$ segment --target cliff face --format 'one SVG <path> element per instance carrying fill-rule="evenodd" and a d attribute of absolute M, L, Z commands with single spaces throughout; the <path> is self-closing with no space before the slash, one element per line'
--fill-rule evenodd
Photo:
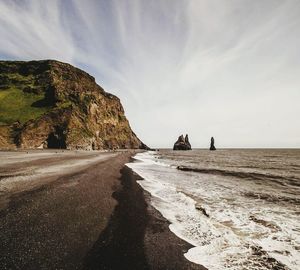
<path fill-rule="evenodd" d="M 15 146 L 22 148 L 55 148 L 78 149 L 101 149 L 124 148 L 148 148 L 138 138 L 131 129 L 119 99 L 115 96 L 106 92 L 96 83 L 94 78 L 85 72 L 68 64 L 51 60 L 26 62 L 12 61 L 0 61 L 0 148 L 11 148 Z"/>

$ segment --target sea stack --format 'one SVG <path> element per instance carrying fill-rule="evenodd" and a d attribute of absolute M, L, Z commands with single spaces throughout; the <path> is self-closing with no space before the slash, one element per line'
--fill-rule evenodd
<path fill-rule="evenodd" d="M 212 151 L 216 150 L 215 146 L 214 145 L 214 139 L 212 136 L 211 139 L 210 150 Z"/>
<path fill-rule="evenodd" d="M 183 135 L 179 136 L 178 140 L 176 141 L 174 145 L 173 150 L 191 150 L 191 145 L 189 141 L 188 135 L 186 134 L 185 138 Z"/>

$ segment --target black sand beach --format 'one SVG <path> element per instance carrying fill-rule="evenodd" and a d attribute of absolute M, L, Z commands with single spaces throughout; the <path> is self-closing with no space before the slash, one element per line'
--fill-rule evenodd
<path fill-rule="evenodd" d="M 168 222 L 148 203 L 149 197 L 136 182 L 137 176 L 123 164 L 128 163 L 134 152 L 128 151 L 115 154 L 97 162 L 93 162 L 91 166 L 78 167 L 75 172 L 63 171 L 55 175 L 47 176 L 47 181 L 42 179 L 26 190 L 14 191 L 9 198 L 2 191 L 1 196 L 6 196 L 8 203 L 0 212 L 1 221 L 0 226 L 0 269 L 7 269 L 205 269 L 202 267 L 191 263 L 184 258 L 183 253 L 190 248 L 189 244 L 175 236 L 168 228 Z M 62 158 L 56 158 L 54 154 L 52 162 L 62 162 Z M 1 166 L 1 175 L 5 174 L 8 167 Z M 16 167 L 23 167 L 22 163 L 15 163 Z M 40 158 L 39 165 L 44 162 Z M 44 160 L 49 163 L 49 158 Z"/>

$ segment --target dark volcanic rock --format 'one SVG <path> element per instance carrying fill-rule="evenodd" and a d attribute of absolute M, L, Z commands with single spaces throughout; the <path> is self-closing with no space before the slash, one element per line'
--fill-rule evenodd
<path fill-rule="evenodd" d="M 189 141 L 188 135 L 185 136 L 185 138 L 182 134 L 175 143 L 173 149 L 174 150 L 191 150 L 191 145 Z"/>
<path fill-rule="evenodd" d="M 211 139 L 210 150 L 215 151 L 213 150 L 217 150 L 216 149 L 214 145 L 214 139 L 212 136 Z"/>

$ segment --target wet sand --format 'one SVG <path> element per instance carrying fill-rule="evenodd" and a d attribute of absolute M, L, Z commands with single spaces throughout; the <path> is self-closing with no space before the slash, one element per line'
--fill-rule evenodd
<path fill-rule="evenodd" d="M 36 152 L 24 153 L 0 152 L 0 196 L 2 203 L 0 213 L 0 269 L 138 269 L 205 269 L 200 266 L 189 262 L 184 258 L 183 253 L 189 249 L 190 245 L 175 236 L 168 228 L 168 223 L 154 208 L 149 205 L 149 194 L 145 193 L 136 182 L 137 176 L 128 168 L 124 164 L 130 161 L 134 151 L 119 152 L 115 153 L 86 152 L 82 153 L 67 151 L 57 153 L 37 152 L 44 155 L 39 157 Z M 13 180 L 14 185 L 9 185 L 9 179 Z"/>

